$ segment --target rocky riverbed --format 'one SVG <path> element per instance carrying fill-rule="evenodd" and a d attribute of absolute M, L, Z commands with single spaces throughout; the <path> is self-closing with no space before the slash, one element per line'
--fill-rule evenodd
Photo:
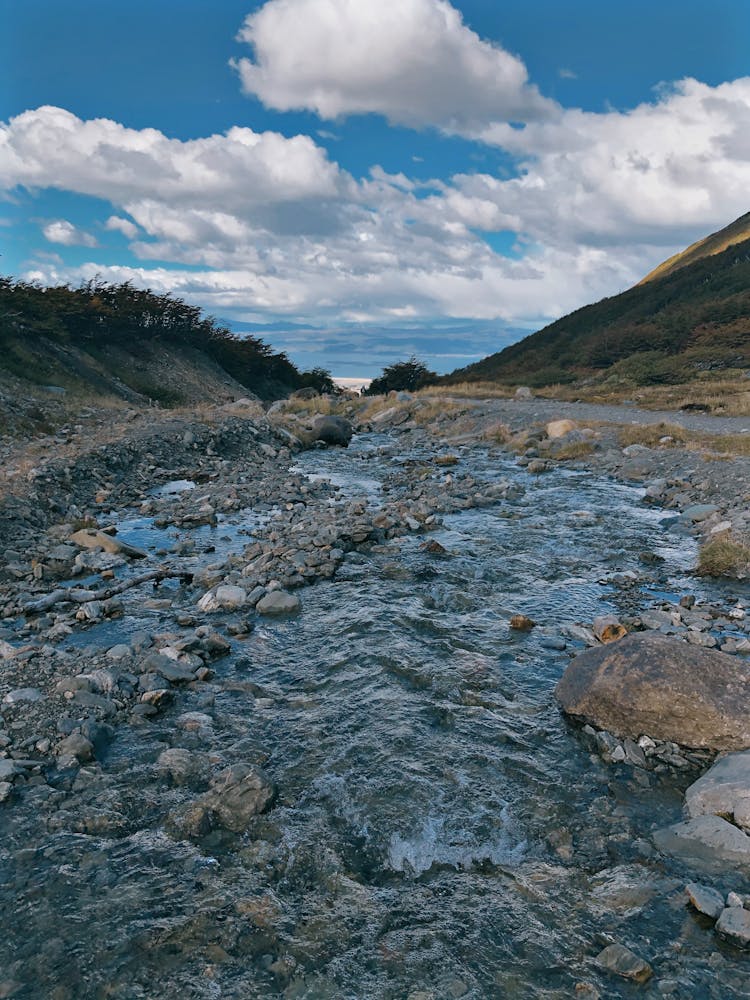
<path fill-rule="evenodd" d="M 682 798 L 722 748 L 565 720 L 553 692 L 572 657 L 597 644 L 603 621 L 726 657 L 742 671 L 750 648 L 749 589 L 742 580 L 715 582 L 693 576 L 699 540 L 728 521 L 738 533 L 747 526 L 748 460 L 716 461 L 665 443 L 622 450 L 610 425 L 547 428 L 556 413 L 530 414 L 530 402 L 428 404 L 404 398 L 346 412 L 357 432 L 349 448 L 308 447 L 316 436 L 314 408 L 233 404 L 199 416 L 130 416 L 99 441 L 85 422 L 28 453 L 9 445 L 3 501 L 0 659 L 0 892 L 7 930 L 0 966 L 0 997 L 362 997 L 745 997 L 749 964 L 742 946 L 750 868 L 710 847 L 690 851 L 680 824 L 719 817 L 742 836 L 741 802 L 731 823 L 726 800 L 694 816 Z M 591 444 L 575 458 L 566 444 Z"/>

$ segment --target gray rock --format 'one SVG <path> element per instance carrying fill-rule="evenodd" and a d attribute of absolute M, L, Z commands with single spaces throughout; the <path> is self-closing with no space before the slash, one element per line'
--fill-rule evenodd
<path fill-rule="evenodd" d="M 717 760 L 710 769 L 688 788 L 685 793 L 685 802 L 688 815 L 692 817 L 707 815 L 735 816 L 739 813 L 740 820 L 746 817 L 747 812 L 750 808 L 750 750 L 740 753 L 729 754 Z"/>
<path fill-rule="evenodd" d="M 83 735 L 74 733 L 68 736 L 60 742 L 57 747 L 57 754 L 59 757 L 70 756 L 74 757 L 80 762 L 86 762 L 92 759 L 94 751 L 94 747 L 90 740 L 86 739 Z"/>
<path fill-rule="evenodd" d="M 689 902 L 699 912 L 715 920 L 718 918 L 724 908 L 724 900 L 722 895 L 716 890 L 698 883 L 689 883 L 685 889 Z"/>
<path fill-rule="evenodd" d="M 22 702 L 36 702 L 44 700 L 47 696 L 39 690 L 34 688 L 20 688 L 9 692 L 3 697 L 3 702 L 7 704 L 14 704 Z"/>
<path fill-rule="evenodd" d="M 281 590 L 277 590 L 269 593 L 262 597 L 256 605 L 256 609 L 260 614 L 267 615 L 287 614 L 297 612 L 301 606 L 300 600 L 297 596 Z"/>
<path fill-rule="evenodd" d="M 215 778 L 209 791 L 200 799 L 200 804 L 214 813 L 222 826 L 233 832 L 244 832 L 252 818 L 268 809 L 275 799 L 276 791 L 273 785 L 259 768 L 246 764 L 235 764 L 224 771 Z"/>
<path fill-rule="evenodd" d="M 644 983 L 652 976 L 653 971 L 650 965 L 625 946 L 616 943 L 605 947 L 596 958 L 596 963 L 603 969 L 614 973 L 624 978 L 632 980 L 638 983 Z"/>
<path fill-rule="evenodd" d="M 750 747 L 750 715 L 745 708 L 750 702 L 750 670 L 735 658 L 722 653 L 693 646 L 652 633 L 634 633 L 612 644 L 583 651 L 570 663 L 555 690 L 563 711 L 623 737 L 636 739 L 645 732 L 655 739 L 672 741 L 684 746 L 717 750 L 738 750 Z"/>
<path fill-rule="evenodd" d="M 15 761 L 4 758 L 0 758 L 0 781 L 7 781 L 13 778 L 20 770 Z"/>
<path fill-rule="evenodd" d="M 347 447 L 353 435 L 353 429 L 351 423 L 343 417 L 335 416 L 321 416 L 314 421 L 312 429 L 314 440 L 333 445 Z"/>
<path fill-rule="evenodd" d="M 192 752 L 183 748 L 170 748 L 161 753 L 157 761 L 157 768 L 163 773 L 168 774 L 174 784 L 179 785 L 186 785 L 207 780 L 210 772 L 209 764 L 205 755 Z"/>
<path fill-rule="evenodd" d="M 515 391 L 514 397 L 517 399 L 529 399 L 533 398 L 533 392 L 529 387 L 525 386 L 518 386 Z"/>
<path fill-rule="evenodd" d="M 691 523 L 698 523 L 703 521 L 718 511 L 718 507 L 710 504 L 694 504 L 689 506 L 683 511 L 680 520 Z"/>
<path fill-rule="evenodd" d="M 746 948 L 750 948 L 750 911 L 737 907 L 728 907 L 721 914 L 716 925 L 716 931 L 736 945 Z"/>
<path fill-rule="evenodd" d="M 750 838 L 736 827 L 721 817 L 704 815 L 655 832 L 654 841 L 659 850 L 665 853 L 705 862 L 711 865 L 721 862 L 750 866 Z"/>

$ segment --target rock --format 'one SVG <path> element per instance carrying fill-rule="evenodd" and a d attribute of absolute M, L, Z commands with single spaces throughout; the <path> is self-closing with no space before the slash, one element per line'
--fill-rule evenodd
<path fill-rule="evenodd" d="M 697 883 L 689 883 L 685 889 L 686 894 L 691 905 L 699 912 L 715 920 L 718 918 L 724 908 L 724 900 L 722 895 L 716 890 Z"/>
<path fill-rule="evenodd" d="M 745 948 L 750 947 L 750 911 L 737 907 L 728 907 L 721 914 L 716 925 L 716 931 L 721 935 L 735 944 Z"/>
<path fill-rule="evenodd" d="M 84 549 L 101 548 L 105 551 L 112 554 L 121 554 L 133 558 L 147 558 L 147 553 L 126 543 L 107 533 L 96 529 L 81 529 L 70 536 L 69 541 Z"/>
<path fill-rule="evenodd" d="M 685 802 L 688 815 L 692 818 L 704 815 L 718 815 L 736 818 L 738 812 L 743 819 L 750 808 L 750 751 L 727 755 L 717 760 L 710 769 L 688 788 L 685 793 Z"/>
<path fill-rule="evenodd" d="M 107 658 L 114 660 L 120 660 L 128 658 L 132 655 L 132 650 L 130 646 L 126 644 L 118 644 L 109 648 L 106 653 Z"/>
<path fill-rule="evenodd" d="M 595 618 L 592 625 L 592 630 L 597 639 L 604 644 L 608 644 L 616 641 L 624 637 L 627 633 L 627 629 L 613 615 L 603 615 Z"/>
<path fill-rule="evenodd" d="M 727 907 L 743 907 L 744 903 L 743 899 L 736 892 L 730 891 L 727 895 L 726 903 Z"/>
<path fill-rule="evenodd" d="M 560 419 L 547 423 L 546 428 L 547 436 L 551 439 L 555 439 L 563 437 L 576 429 L 577 425 L 575 421 L 568 419 Z"/>
<path fill-rule="evenodd" d="M 20 772 L 20 768 L 15 761 L 4 758 L 0 758 L 0 781 L 6 782 L 13 778 L 16 774 Z"/>
<path fill-rule="evenodd" d="M 56 750 L 58 757 L 72 756 L 82 763 L 89 761 L 93 758 L 94 750 L 93 743 L 80 734 L 73 733 L 62 740 L 58 745 Z"/>
<path fill-rule="evenodd" d="M 226 609 L 233 609 L 243 607 L 247 601 L 247 594 L 245 590 L 239 586 L 227 585 L 222 585 L 216 588 L 215 594 L 215 598 L 221 608 Z"/>
<path fill-rule="evenodd" d="M 750 675 L 747 666 L 726 654 L 693 646 L 652 633 L 629 634 L 613 644 L 585 650 L 572 660 L 555 690 L 563 711 L 617 735 L 637 740 L 640 734 L 690 747 L 717 750 L 736 750 L 750 747 Z"/>
<path fill-rule="evenodd" d="M 718 507 L 711 504 L 694 504 L 685 508 L 679 520 L 690 523 L 698 523 L 703 521 L 718 511 Z"/>
<path fill-rule="evenodd" d="M 248 764 L 234 764 L 216 777 L 212 783 L 211 788 L 200 800 L 200 804 L 214 813 L 222 826 L 233 832 L 244 832 L 252 818 L 268 809 L 275 799 L 276 790 L 260 769 Z"/>
<path fill-rule="evenodd" d="M 653 975 L 653 970 L 649 964 L 623 945 L 615 943 L 605 947 L 596 958 L 596 964 L 603 969 L 640 984 L 644 983 Z"/>
<path fill-rule="evenodd" d="M 41 691 L 34 688 L 21 688 L 10 691 L 3 697 L 3 703 L 8 704 L 16 704 L 22 702 L 36 702 L 44 700 L 47 696 Z"/>
<path fill-rule="evenodd" d="M 259 600 L 256 605 L 256 609 L 260 614 L 267 615 L 289 614 L 298 611 L 301 606 L 300 600 L 297 596 L 281 590 L 269 592 Z"/>
<path fill-rule="evenodd" d="M 750 866 L 750 838 L 736 827 L 721 817 L 704 815 L 655 832 L 654 841 L 659 850 L 665 853 L 711 863 L 729 863 Z"/>
<path fill-rule="evenodd" d="M 509 627 L 514 630 L 525 631 L 531 630 L 536 626 L 536 622 L 529 617 L 523 614 L 514 614 L 509 621 Z"/>
<path fill-rule="evenodd" d="M 175 785 L 187 785 L 195 782 L 208 781 L 209 767 L 208 762 L 204 755 L 195 753 L 183 748 L 171 748 L 162 752 L 157 761 L 157 768 L 163 773 L 168 774 Z"/>
<path fill-rule="evenodd" d="M 514 398 L 519 399 L 529 399 L 533 398 L 533 392 L 529 387 L 525 386 L 518 386 L 515 391 Z"/>
<path fill-rule="evenodd" d="M 312 429 L 314 440 L 337 446 L 347 447 L 353 435 L 353 429 L 351 423 L 343 417 L 335 416 L 321 416 L 314 421 Z"/>
<path fill-rule="evenodd" d="M 4 640 L 0 640 L 0 659 L 4 660 L 11 659 L 16 655 L 18 651 L 16 647 Z"/>

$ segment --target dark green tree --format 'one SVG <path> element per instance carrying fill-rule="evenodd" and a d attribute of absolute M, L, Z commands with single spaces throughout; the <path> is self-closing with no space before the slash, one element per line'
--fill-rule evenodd
<path fill-rule="evenodd" d="M 429 370 L 424 363 L 412 355 L 408 360 L 395 363 L 384 368 L 381 376 L 373 380 L 365 391 L 365 395 L 375 395 L 382 394 L 392 391 L 415 391 L 427 385 L 434 384 L 437 380 L 437 374 Z"/>

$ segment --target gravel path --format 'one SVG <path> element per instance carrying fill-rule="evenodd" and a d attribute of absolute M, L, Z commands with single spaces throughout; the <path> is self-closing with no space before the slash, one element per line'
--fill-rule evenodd
<path fill-rule="evenodd" d="M 750 416 L 736 417 L 725 417 L 675 411 L 653 411 L 627 405 L 610 405 L 560 401 L 541 398 L 526 399 L 460 400 L 486 410 L 492 410 L 498 417 L 513 423 L 520 422 L 528 424 L 537 421 L 547 421 L 561 417 L 567 417 L 581 421 L 605 421 L 623 424 L 655 424 L 666 422 L 678 425 L 688 430 L 712 434 L 750 433 Z"/>

